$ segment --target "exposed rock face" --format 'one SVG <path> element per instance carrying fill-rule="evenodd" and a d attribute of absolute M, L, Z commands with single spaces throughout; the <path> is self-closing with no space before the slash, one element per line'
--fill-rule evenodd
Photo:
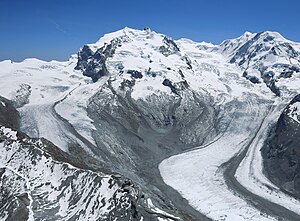
<path fill-rule="evenodd" d="M 247 79 L 254 83 L 261 83 L 260 78 L 270 89 L 275 95 L 280 96 L 280 90 L 276 83 L 279 78 L 289 78 L 299 72 L 300 52 L 296 50 L 299 46 L 287 41 L 279 33 L 273 32 L 263 32 L 255 34 L 246 33 L 238 39 L 226 40 L 220 46 L 221 52 L 228 56 L 230 63 L 235 63 L 244 70 L 245 70 L 244 75 Z"/>
<path fill-rule="evenodd" d="M 179 52 L 180 50 L 174 41 L 170 38 L 165 36 L 163 40 L 164 45 L 159 48 L 160 51 L 163 55 L 168 56 L 175 53 Z"/>
<path fill-rule="evenodd" d="M 1 157 L 1 177 L 0 212 L 2 219 L 11 220 L 15 218 L 18 220 L 27 220 L 28 216 L 36 219 L 59 220 L 112 220 L 116 217 L 122 216 L 124 220 L 139 220 L 141 215 L 137 206 L 137 202 L 141 199 L 139 195 L 139 191 L 132 182 L 99 172 L 91 172 L 87 166 L 77 161 L 74 165 L 63 162 L 56 161 L 55 159 L 66 159 L 72 163 L 72 157 L 62 152 L 56 147 L 42 140 L 33 141 L 25 137 L 15 136 L 15 132 L 1 126 L 0 134 L 1 140 L 0 144 L 2 152 Z"/>
<path fill-rule="evenodd" d="M 20 126 L 19 118 L 19 114 L 17 110 L 14 107 L 12 102 L 0 96 L 0 125 L 5 126 L 9 128 L 14 128 L 12 129 L 18 130 Z"/>
<path fill-rule="evenodd" d="M 135 100 L 130 95 L 131 91 L 131 87 L 119 88 L 113 87 L 113 81 L 107 84 L 97 93 L 90 99 L 88 108 L 90 116 L 94 120 L 94 124 L 99 130 L 94 135 L 100 146 L 104 146 L 107 151 L 107 155 L 111 155 L 112 158 L 119 158 L 118 153 L 121 147 L 123 160 L 129 161 L 126 167 L 121 166 L 121 169 L 135 166 L 131 164 L 131 159 L 137 156 L 142 164 L 146 159 L 143 158 L 152 155 L 162 157 L 169 154 L 182 146 L 192 146 L 202 144 L 206 136 L 214 136 L 215 124 L 215 118 L 218 113 L 217 107 L 208 106 L 211 102 L 210 98 L 191 90 L 186 89 L 185 86 L 174 86 L 169 80 L 165 80 L 164 85 L 171 88 L 172 94 L 154 94 L 145 100 L 141 99 Z M 140 153 L 139 149 L 143 150 L 146 153 Z"/>
<path fill-rule="evenodd" d="M 100 48 L 95 52 L 92 51 L 89 47 L 90 46 L 85 45 L 78 54 L 78 59 L 77 66 L 74 68 L 77 70 L 82 70 L 84 75 L 91 77 L 94 82 L 96 82 L 99 78 L 108 74 L 106 63 L 107 58 L 113 56 L 116 47 L 120 46 L 121 42 L 121 40 L 117 38 L 115 39 L 114 39 L 108 44 Z"/>
<path fill-rule="evenodd" d="M 21 107 L 28 103 L 29 103 L 29 97 L 31 93 L 31 86 L 27 84 L 22 83 L 21 85 L 20 83 L 19 89 L 16 91 L 15 91 L 13 100 L 12 101 L 14 106 L 17 108 Z"/>
<path fill-rule="evenodd" d="M 272 181 L 277 184 L 283 189 L 288 192 L 295 194 L 299 197 L 300 195 L 300 95 L 297 95 L 284 110 L 279 119 L 266 144 L 262 151 L 265 158 L 264 164 L 266 169 L 267 174 Z"/>
<path fill-rule="evenodd" d="M 12 101 L 0 97 L 0 148 L 3 153 L 0 157 L 0 180 L 2 188 L 0 192 L 0 217 L 10 220 L 33 218 L 52 220 L 168 220 L 202 220 L 201 214 L 218 214 L 218 220 L 228 218 L 226 205 L 235 205 L 228 202 L 237 196 L 232 196 L 223 179 L 222 165 L 229 164 L 242 147 L 251 148 L 247 143 L 260 138 L 269 118 L 269 109 L 276 95 L 283 97 L 275 99 L 281 104 L 299 89 L 299 56 L 300 46 L 285 39 L 276 33 L 267 32 L 255 34 L 247 33 L 236 39 L 226 40 L 220 45 L 194 42 L 186 39 L 175 40 L 146 28 L 142 31 L 126 28 L 117 32 L 106 35 L 94 44 L 86 45 L 67 62 L 29 60 L 16 64 L 9 62 L 0 62 L 0 69 L 8 70 L 2 76 L 12 85 L 12 89 L 0 81 L 0 92 Z M 282 115 L 264 151 L 266 168 L 272 172 L 271 179 L 285 190 L 295 193 L 300 192 L 299 177 L 299 152 L 297 145 L 299 134 L 298 121 L 299 97 L 296 97 Z M 214 181 L 214 186 L 204 185 L 199 194 L 211 188 L 206 194 L 214 194 L 219 190 L 226 190 L 221 212 L 214 205 L 212 195 L 203 195 L 210 205 L 204 208 L 198 205 L 196 210 L 177 192 L 164 183 L 158 166 L 167 158 L 179 154 L 184 155 L 192 149 L 197 151 L 201 169 L 204 173 L 195 178 L 204 179 L 207 185 Z M 178 164 L 180 168 L 188 168 L 192 178 L 195 167 Z M 18 113 L 15 108 L 21 112 L 21 134 Z M 210 170 L 204 171 L 212 158 Z M 179 174 L 183 180 L 187 169 Z M 193 195 L 195 188 L 191 192 L 188 185 L 187 191 Z M 32 136 L 39 139 L 28 138 L 25 134 Z M 265 215 L 254 212 L 257 217 Z M 192 203 L 201 201 L 193 198 Z M 211 147 L 217 152 L 209 152 Z M 233 178 L 236 171 L 231 171 Z M 257 197 L 254 192 L 250 197 Z"/>
<path fill-rule="evenodd" d="M 130 96 L 131 87 L 126 87 L 122 89 L 113 87 L 114 82 L 111 82 L 106 85 L 89 100 L 88 111 L 89 115 L 94 122 L 96 129 L 93 135 L 97 145 L 111 162 L 111 168 L 143 186 L 143 190 L 148 193 L 151 198 L 160 205 L 167 205 L 169 209 L 174 209 L 172 205 L 168 201 L 163 199 L 168 199 L 171 194 L 173 199 L 178 197 L 173 192 L 171 193 L 164 187 L 157 165 L 165 158 L 191 147 L 202 144 L 206 140 L 215 135 L 217 116 L 217 111 L 213 107 L 209 105 L 211 101 L 205 96 L 189 90 L 176 90 L 176 93 L 152 95 L 145 100 L 141 99 L 135 100 Z"/>
<path fill-rule="evenodd" d="M 149 200 L 135 183 L 117 174 L 106 174 L 90 160 L 91 167 L 81 160 L 79 156 L 74 157 L 62 151 L 50 142 L 44 139 L 31 139 L 24 134 L 13 130 L 7 127 L 19 128 L 18 112 L 15 110 L 10 101 L 1 97 L 0 102 L 0 146 L 1 150 L 0 163 L 0 220 L 26 220 L 30 219 L 63 220 L 116 220 L 134 220 L 139 221 L 142 217 L 147 220 L 157 220 L 157 217 L 164 217 L 164 214 L 157 214 L 152 211 L 153 204 L 149 204 Z"/>
<path fill-rule="evenodd" d="M 143 76 L 141 72 L 133 70 L 128 70 L 127 73 L 131 75 L 133 78 L 137 79 L 141 79 Z"/>

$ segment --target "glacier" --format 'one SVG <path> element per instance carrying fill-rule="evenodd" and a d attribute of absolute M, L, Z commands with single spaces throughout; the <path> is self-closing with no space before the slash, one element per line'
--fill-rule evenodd
<path fill-rule="evenodd" d="M 261 151 L 265 151 L 266 142 L 284 110 L 290 110 L 288 115 L 294 122 L 293 127 L 299 128 L 298 103 L 287 106 L 300 90 L 300 44 L 286 39 L 277 32 L 245 33 L 238 38 L 226 40 L 219 45 L 185 39 L 175 40 L 150 29 L 138 30 L 127 27 L 121 30 L 107 34 L 94 43 L 85 45 L 65 62 L 53 61 L 47 62 L 32 58 L 17 62 L 7 60 L 0 62 L 0 98 L 1 149 L 3 156 L 0 161 L 2 186 L 7 192 L 18 196 L 15 202 L 0 193 L 1 220 L 9 220 L 21 213 L 25 220 L 283 220 L 300 220 L 299 198 L 293 189 L 276 181 L 276 175 L 267 171 L 269 159 Z M 14 193 L 4 181 L 6 179 L 20 191 Z M 81 206 L 73 204 L 73 198 L 84 197 Z M 16 131 L 20 135 L 9 136 L 8 131 Z M 12 203 L 19 205 L 17 210 L 11 210 Z M 104 206 L 99 205 L 103 201 L 112 203 Z M 44 158 L 48 153 L 51 159 L 46 162 Z M 36 198 L 37 193 L 43 195 L 42 200 Z M 112 189 L 108 187 L 110 182 L 115 183 Z M 83 189 L 79 195 L 74 189 Z M 26 171 L 21 170 L 24 160 Z M 46 166 L 58 168 L 52 171 Z"/>

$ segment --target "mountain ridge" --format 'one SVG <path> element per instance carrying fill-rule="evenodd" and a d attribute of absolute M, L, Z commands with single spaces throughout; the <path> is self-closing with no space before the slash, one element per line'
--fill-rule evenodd
<path fill-rule="evenodd" d="M 0 104 L 1 115 L 7 113 L 6 100 L 16 109 L 20 117 L 20 131 L 33 139 L 46 139 L 72 159 L 82 157 L 85 163 L 98 163 L 106 174 L 114 173 L 126 178 L 125 190 L 130 185 L 127 197 L 134 199 L 127 208 L 112 203 L 112 212 L 106 213 L 107 217 L 99 215 L 96 219 L 121 220 L 216 220 L 225 219 L 276 220 L 278 215 L 277 208 L 281 208 L 283 218 L 297 217 L 297 200 L 279 191 L 270 183 L 260 167 L 262 159 L 260 148 L 271 126 L 293 97 L 298 94 L 300 88 L 298 48 L 299 44 L 286 40 L 275 32 L 247 33 L 236 39 L 225 40 L 219 45 L 182 39 L 176 40 L 148 29 L 140 30 L 126 28 L 106 35 L 93 44 L 86 44 L 66 62 L 47 62 L 36 59 L 27 59 L 22 62 L 0 61 L 0 95 L 6 98 Z M 67 208 L 77 211 L 75 207 L 60 202 L 59 196 L 56 201 L 56 207 L 63 211 Z M 89 197 L 86 202 L 96 203 L 103 199 L 101 190 L 96 199 Z M 122 218 L 120 213 L 114 213 L 115 209 L 131 215 Z M 229 175 L 223 176 L 227 168 L 232 168 Z M 73 218 L 79 221 L 82 211 Z M 227 184 L 231 182 L 239 182 L 233 187 Z M 105 201 L 114 202 L 113 196 Z M 8 149 L 3 152 L 10 157 Z M 264 207 L 259 207 L 262 198 Z M 91 213 L 86 211 L 85 218 Z M 3 167 L 7 162 L 0 162 Z M 90 185 L 98 185 L 96 181 Z M 246 197 L 238 197 L 246 193 Z M 71 198 L 76 196 L 71 192 Z M 70 218 L 66 211 L 65 216 Z"/>

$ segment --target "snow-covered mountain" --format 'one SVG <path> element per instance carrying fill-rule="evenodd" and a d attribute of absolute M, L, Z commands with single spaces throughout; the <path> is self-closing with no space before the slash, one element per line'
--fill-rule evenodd
<path fill-rule="evenodd" d="M 244 71 L 242 75 L 254 83 L 260 83 L 264 82 L 276 95 L 280 96 L 280 90 L 276 82 L 282 86 L 286 85 L 286 83 L 280 84 L 282 79 L 291 78 L 294 74 L 299 72 L 299 58 L 300 44 L 286 40 L 285 38 L 278 33 L 274 32 L 263 32 L 255 34 L 246 33 L 239 38 L 225 41 L 220 45 L 221 53 L 225 54 L 230 59 L 229 62 L 238 64 Z"/>
<path fill-rule="evenodd" d="M 1 148 L 3 155 L 0 161 L 2 189 L 0 197 L 0 208 L 3 220 L 10 220 L 22 215 L 22 220 L 217 220 L 272 220 L 281 219 L 296 220 L 300 218 L 297 178 L 292 188 L 285 188 L 281 191 L 282 183 L 275 181 L 289 175 L 285 160 L 276 161 L 284 170 L 268 170 L 268 154 L 260 154 L 260 148 L 266 149 L 265 143 L 282 111 L 298 123 L 297 106 L 284 108 L 300 92 L 300 44 L 287 40 L 277 32 L 265 32 L 254 34 L 247 32 L 238 38 L 226 40 L 219 45 L 203 42 L 199 43 L 186 39 L 176 40 L 147 28 L 143 30 L 125 28 L 116 32 L 105 35 L 95 43 L 85 45 L 66 62 L 51 61 L 47 62 L 29 58 L 22 62 L 0 61 L 0 99 Z M 287 141 L 272 148 L 273 153 L 278 153 L 277 146 L 286 149 L 292 136 L 286 135 Z M 293 151 L 285 151 L 285 159 L 296 159 Z M 292 172 L 297 174 L 300 170 L 294 165 Z"/>

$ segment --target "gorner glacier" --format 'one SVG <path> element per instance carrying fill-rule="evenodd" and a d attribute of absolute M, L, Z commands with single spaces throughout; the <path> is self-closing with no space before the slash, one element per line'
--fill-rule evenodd
<path fill-rule="evenodd" d="M 85 45 L 66 62 L 53 61 L 47 62 L 32 58 L 19 62 L 7 60 L 0 62 L 0 220 L 60 220 L 64 221 L 107 220 L 165 221 L 224 220 L 234 221 L 251 220 L 300 220 L 300 43 L 289 41 L 276 32 L 246 33 L 237 38 L 223 41 L 220 45 L 183 39 L 176 40 L 147 28 L 140 30 L 126 28 L 105 35 L 95 43 Z"/>

